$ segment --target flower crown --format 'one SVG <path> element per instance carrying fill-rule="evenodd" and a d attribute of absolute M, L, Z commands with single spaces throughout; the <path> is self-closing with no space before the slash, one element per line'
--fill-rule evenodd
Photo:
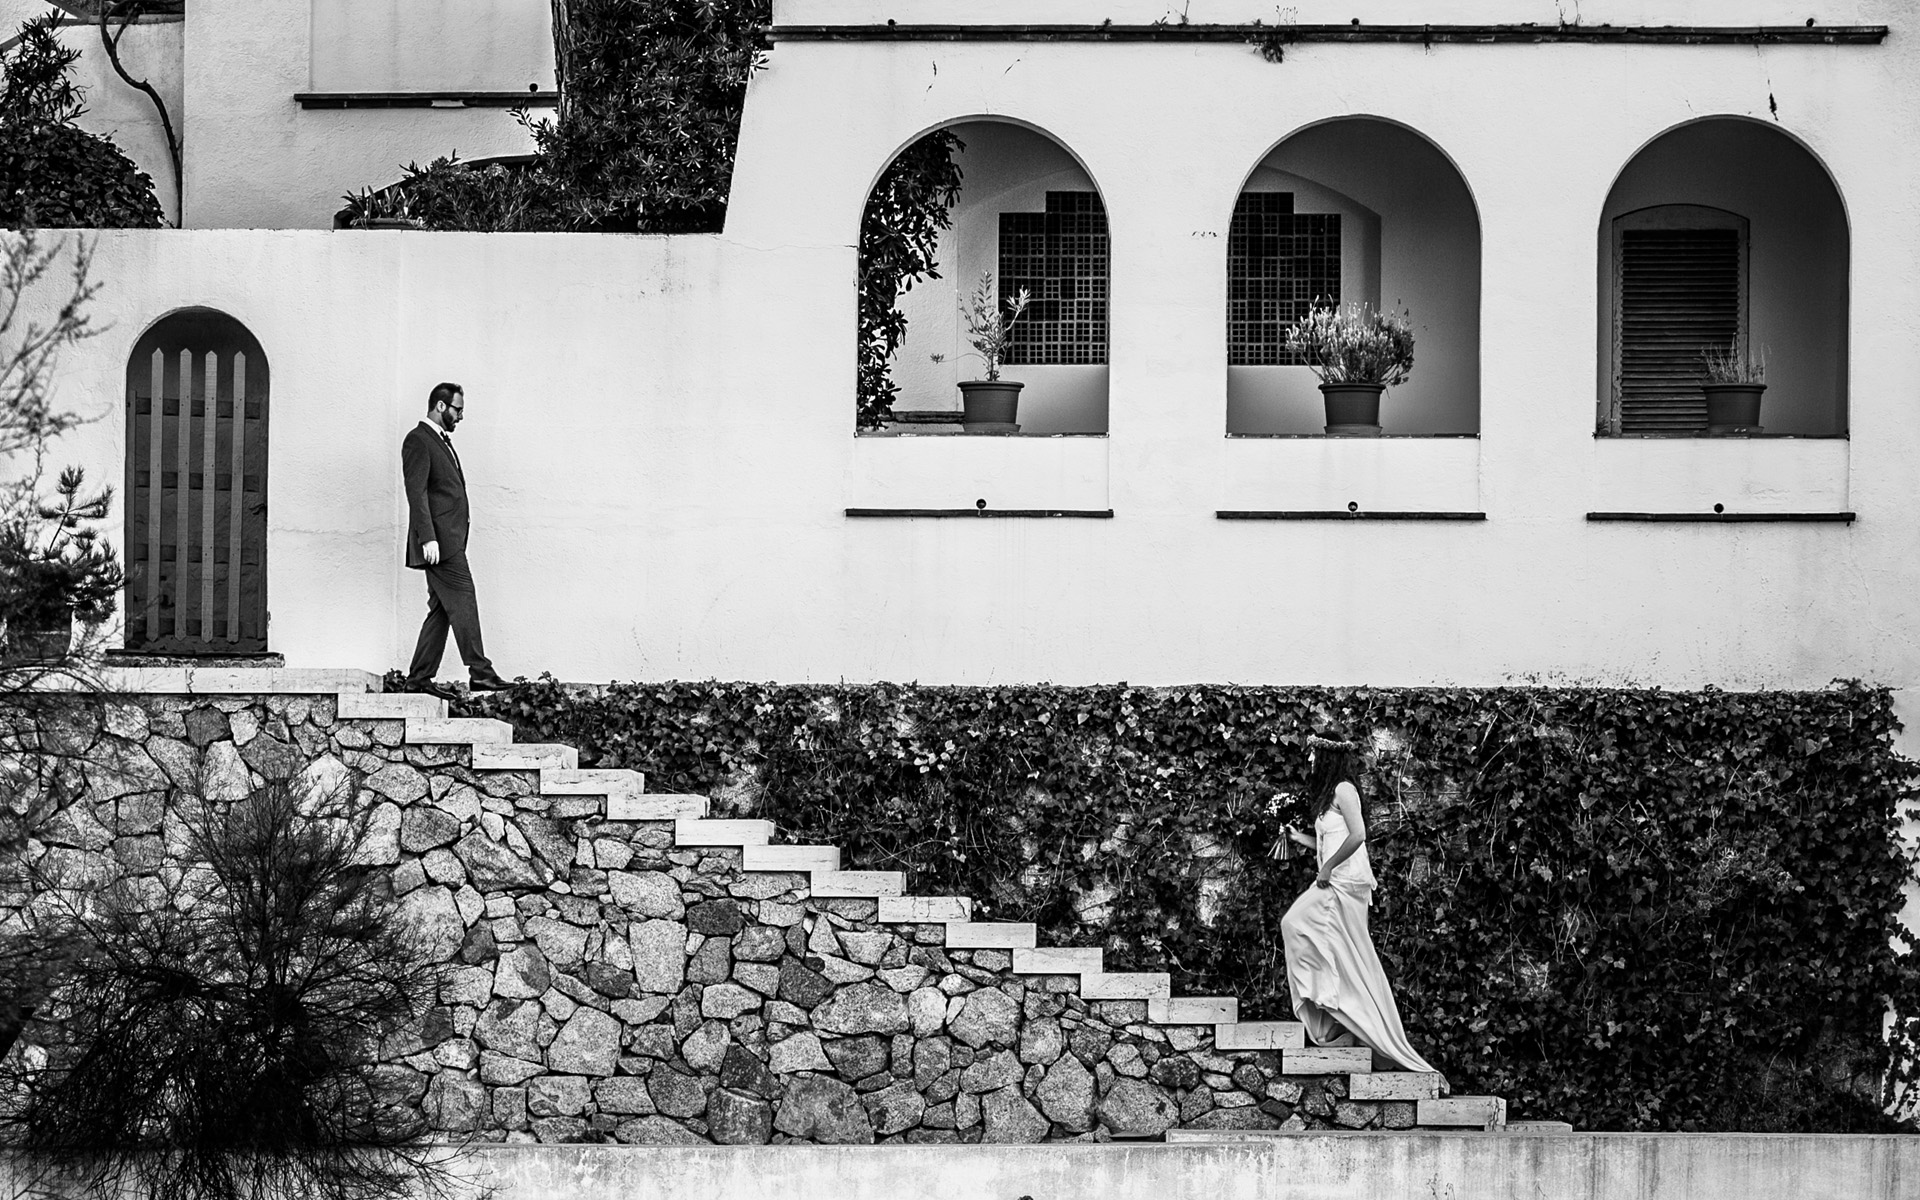
<path fill-rule="evenodd" d="M 1357 742 L 1333 739 L 1317 734 L 1309 734 L 1306 740 L 1307 748 L 1323 748 L 1332 750 L 1353 751 L 1359 748 Z"/>

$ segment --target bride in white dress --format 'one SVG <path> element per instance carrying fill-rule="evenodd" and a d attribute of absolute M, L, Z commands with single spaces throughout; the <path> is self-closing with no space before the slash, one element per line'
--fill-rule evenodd
<path fill-rule="evenodd" d="M 1368 912 L 1376 882 L 1366 850 L 1366 831 L 1357 784 L 1356 745 L 1315 736 L 1308 739 L 1313 798 L 1323 806 L 1314 824 L 1314 836 L 1288 825 L 1285 836 L 1317 853 L 1319 868 L 1315 882 L 1295 902 L 1281 922 L 1288 980 L 1294 1011 L 1316 1045 L 1366 1045 L 1405 1071 L 1436 1071 L 1409 1043 L 1381 963 L 1369 937 Z"/>

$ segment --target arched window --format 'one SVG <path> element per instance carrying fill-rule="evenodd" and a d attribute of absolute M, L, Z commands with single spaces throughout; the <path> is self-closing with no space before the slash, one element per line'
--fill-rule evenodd
<path fill-rule="evenodd" d="M 1770 126 L 1742 118 L 1709 118 L 1670 130 L 1643 148 L 1625 167 L 1608 196 L 1599 231 L 1600 361 L 1598 431 L 1608 435 L 1692 436 L 1707 432 L 1704 354 L 1729 355 L 1741 362 L 1766 364 L 1760 433 L 1819 436 L 1846 433 L 1849 234 L 1839 194 L 1826 170 L 1799 143 Z"/>
<path fill-rule="evenodd" d="M 1360 302 L 1410 314 L 1415 332 L 1414 371 L 1407 382 L 1389 390 L 1380 407 L 1384 432 L 1397 435 L 1471 435 L 1479 432 L 1480 227 L 1473 197 L 1452 161 L 1423 136 L 1399 124 L 1357 116 L 1311 125 L 1280 142 L 1251 172 L 1236 200 L 1227 238 L 1228 435 L 1309 435 L 1323 432 L 1326 418 L 1314 375 L 1284 344 L 1284 328 L 1316 302 Z"/>
<path fill-rule="evenodd" d="M 127 366 L 125 504 L 127 577 L 125 643 L 129 650 L 188 655 L 258 654 L 266 650 L 266 561 L 268 362 L 255 337 L 234 318 L 210 309 L 194 308 L 172 313 L 149 328 L 134 347 Z"/>
<path fill-rule="evenodd" d="M 893 296 L 893 308 L 906 324 L 887 369 L 895 392 L 885 432 L 954 432 L 962 427 L 962 384 L 982 377 L 984 364 L 970 343 L 963 307 L 985 276 L 993 299 L 1003 305 L 1024 290 L 1030 298 L 1026 312 L 1014 323 L 1000 367 L 1001 379 L 1021 384 L 1015 421 L 1021 434 L 1106 433 L 1107 426 L 1109 251 L 1106 214 L 1099 188 L 1074 156 L 1047 134 L 1007 121 L 973 120 L 947 126 L 943 132 L 958 140 L 950 159 L 960 170 L 959 192 L 936 252 L 938 278 L 920 278 Z M 887 186 L 888 172 L 883 172 L 875 190 Z"/>

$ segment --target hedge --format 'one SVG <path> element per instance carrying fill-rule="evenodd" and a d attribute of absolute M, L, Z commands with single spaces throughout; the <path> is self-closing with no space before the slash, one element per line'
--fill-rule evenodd
<path fill-rule="evenodd" d="M 1920 1027 L 1920 963 L 1897 916 L 1915 863 L 1898 838 L 1920 769 L 1893 753 L 1891 694 L 1850 682 L 1817 692 L 1742 693 L 1591 689 L 1431 689 L 815 686 L 681 682 L 575 689 L 544 678 L 465 706 L 513 721 L 520 739 L 570 742 L 586 764 L 645 770 L 650 790 L 708 792 L 717 814 L 770 817 L 786 841 L 840 844 L 850 869 L 906 869 L 913 893 L 974 895 L 985 919 L 1038 921 L 1043 944 L 1103 945 L 1114 969 L 1172 970 L 1176 994 L 1237 994 L 1244 1019 L 1290 1018 L 1277 924 L 1313 867 L 1269 856 L 1282 821 L 1311 821 L 1302 793 L 1307 732 L 1338 728 L 1370 740 L 1365 798 L 1379 888 L 1371 922 L 1411 1036 L 1459 1092 L 1506 1095 L 1514 1115 L 1560 1118 L 1588 1130 L 1888 1130 L 1884 1088 L 1911 1082 Z M 1891 1050 L 1881 1028 L 1890 1005 L 1896 1015 Z"/>

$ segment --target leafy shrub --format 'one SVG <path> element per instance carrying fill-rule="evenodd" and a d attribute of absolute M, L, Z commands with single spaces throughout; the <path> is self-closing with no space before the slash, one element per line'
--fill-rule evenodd
<path fill-rule="evenodd" d="M 336 227 L 346 227 L 374 217 L 395 216 L 419 220 L 427 229 L 496 232 L 556 230 L 565 228 L 558 206 L 558 187 L 537 161 L 464 163 L 452 154 L 434 160 L 424 168 L 409 162 L 404 180 L 381 190 L 364 189 L 360 194 L 346 196 L 347 205 L 335 218 Z"/>
<path fill-rule="evenodd" d="M 771 0 L 553 0 L 564 7 L 564 19 L 555 21 L 562 104 L 557 120 L 532 126 L 544 167 L 558 185 L 568 228 L 673 232 L 718 231 L 724 216 L 747 81 L 766 45 L 759 30 L 771 20 Z"/>
<path fill-rule="evenodd" d="M 1914 866 L 1896 833 L 1920 769 L 1893 754 L 1890 693 L 1857 685 L 1795 693 L 1432 689 L 792 686 L 715 683 L 627 684 L 581 693 L 547 680 L 470 704 L 467 711 L 512 719 L 522 740 L 563 740 L 581 747 L 583 763 L 644 769 L 654 789 L 709 792 L 719 814 L 772 818 L 788 840 L 842 845 L 849 868 L 908 870 L 914 893 L 974 895 L 985 919 L 1037 921 L 1047 944 L 1103 945 L 1116 969 L 1172 970 L 1178 993 L 1239 995 L 1245 1018 L 1290 1018 L 1278 923 L 1313 867 L 1268 856 L 1283 823 L 1313 816 L 1275 801 L 1276 790 L 1305 794 L 1305 734 L 1333 725 L 1372 740 L 1365 797 L 1378 890 L 1373 929 L 1415 1043 L 1447 1072 L 1456 1091 L 1508 1096 L 1515 1114 L 1569 1119 L 1582 1129 L 1882 1129 L 1880 1072 L 1911 1082 L 1920 1027 L 1920 963 L 1897 916 Z M 1892 1059 L 1880 1027 L 1890 1004 L 1896 1015 Z"/>
<path fill-rule="evenodd" d="M 89 134 L 71 123 L 84 109 L 69 73 L 80 53 L 59 44 L 52 19 L 40 18 L 23 25 L 19 41 L 0 63 L 0 220 L 4 227 L 159 227 L 164 221 L 152 180 L 109 140 Z"/>
<path fill-rule="evenodd" d="M 770 0 L 552 0 L 561 104 L 555 119 L 535 121 L 516 110 L 536 141 L 535 159 L 521 168 L 468 168 L 449 156 L 423 170 L 409 165 L 407 177 L 391 187 L 406 195 L 410 211 L 434 229 L 717 232 L 723 222 L 748 77 L 765 47 L 759 31 L 770 19 Z"/>
<path fill-rule="evenodd" d="M 916 141 L 894 158 L 876 183 L 863 211 L 858 251 L 857 284 L 858 330 L 856 401 L 856 427 L 877 428 L 887 417 L 898 389 L 891 379 L 890 364 L 907 331 L 907 317 L 897 306 L 898 297 L 922 279 L 939 279 L 935 254 L 939 233 L 951 226 L 951 209 L 958 196 L 963 175 L 953 156 L 965 144 L 949 130 L 937 130 Z"/>

